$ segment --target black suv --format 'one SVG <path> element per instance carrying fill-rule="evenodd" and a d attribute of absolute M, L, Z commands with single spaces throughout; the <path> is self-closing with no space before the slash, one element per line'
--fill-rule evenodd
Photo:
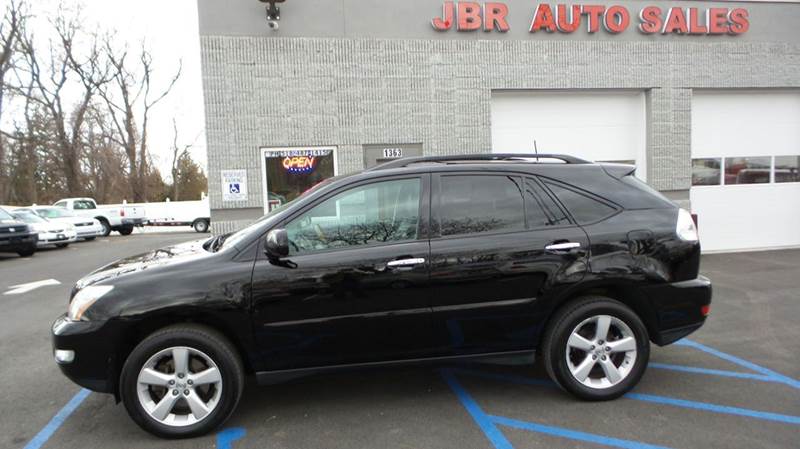
<path fill-rule="evenodd" d="M 38 233 L 32 231 L 28 225 L 5 210 L 0 207 L 0 252 L 13 252 L 22 257 L 28 257 L 32 255 L 36 252 L 38 239 Z"/>
<path fill-rule="evenodd" d="M 59 318 L 52 327 L 55 358 L 65 374 L 81 386 L 120 397 L 131 417 L 145 430 L 164 437 L 198 436 L 215 428 L 232 413 L 242 393 L 245 374 L 265 383 L 341 368 L 538 354 L 552 379 L 565 390 L 584 400 L 611 400 L 630 390 L 641 378 L 648 362 L 650 342 L 666 346 L 701 327 L 709 311 L 711 284 L 699 274 L 700 247 L 692 216 L 633 176 L 634 166 L 589 163 L 565 155 L 489 155 L 410 158 L 390 162 L 357 174 L 328 179 L 239 232 L 166 248 L 112 263 L 81 279 L 74 288 L 66 316 Z"/>

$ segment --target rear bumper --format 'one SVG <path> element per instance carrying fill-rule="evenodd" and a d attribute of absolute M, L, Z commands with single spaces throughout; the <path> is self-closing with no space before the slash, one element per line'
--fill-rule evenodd
<path fill-rule="evenodd" d="M 52 325 L 52 340 L 54 357 L 57 351 L 72 351 L 72 358 L 69 362 L 57 358 L 56 362 L 63 373 L 71 380 L 77 384 L 93 391 L 107 393 L 114 393 L 116 388 L 115 350 L 112 343 L 114 339 L 110 337 L 108 321 L 72 321 L 61 315 Z"/>
<path fill-rule="evenodd" d="M 702 312 L 702 307 L 710 304 L 712 297 L 712 288 L 711 281 L 703 276 L 699 276 L 695 279 L 673 283 L 651 286 L 644 289 L 651 303 L 656 314 L 655 328 L 651 330 L 651 338 L 653 342 L 661 346 L 672 343 L 690 334 L 698 329 L 704 324 L 706 317 Z"/>
<path fill-rule="evenodd" d="M 121 222 L 122 226 L 143 226 L 145 223 L 146 219 L 142 218 L 122 218 Z"/>

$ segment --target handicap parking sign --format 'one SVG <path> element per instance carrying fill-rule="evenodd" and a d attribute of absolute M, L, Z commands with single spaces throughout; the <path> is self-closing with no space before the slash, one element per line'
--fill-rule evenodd
<path fill-rule="evenodd" d="M 222 184 L 223 201 L 227 202 L 232 201 L 247 201 L 247 175 L 246 170 L 224 170 L 221 172 Z"/>

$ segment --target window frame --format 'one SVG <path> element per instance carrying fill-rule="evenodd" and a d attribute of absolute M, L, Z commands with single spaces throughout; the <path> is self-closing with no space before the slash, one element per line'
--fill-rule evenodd
<path fill-rule="evenodd" d="M 367 248 L 385 247 L 423 241 L 428 240 L 430 217 L 430 174 L 424 173 L 412 173 L 406 174 L 374 178 L 355 182 L 345 185 L 326 193 L 303 207 L 292 213 L 264 233 L 257 241 L 263 242 L 266 235 L 271 229 L 283 229 L 295 219 L 326 201 L 338 195 L 359 187 L 391 181 L 411 179 L 418 179 L 420 183 L 420 194 L 418 214 L 419 218 L 417 226 L 417 238 L 408 240 L 384 242 L 380 243 L 313 250 L 289 256 L 294 257 L 301 257 L 334 252 L 360 250 Z"/>
<path fill-rule="evenodd" d="M 530 180 L 536 184 L 544 195 L 548 196 L 565 216 L 569 222 L 563 224 L 548 226 L 532 227 L 527 221 L 528 217 L 527 210 L 527 201 L 525 201 L 526 227 L 529 230 L 545 230 L 566 228 L 578 225 L 574 218 L 554 194 L 546 186 L 539 178 L 539 176 L 533 175 L 527 175 L 523 177 L 523 181 Z M 525 195 L 523 195 L 523 199 L 525 199 Z M 549 217 L 554 219 L 556 217 Z"/>
<path fill-rule="evenodd" d="M 572 185 L 548 177 L 536 175 L 547 191 L 563 209 L 572 222 L 579 226 L 590 226 L 607 220 L 621 213 L 625 208 L 607 199 Z M 611 207 L 614 211 L 611 213 L 591 222 L 581 223 L 574 217 L 569 209 L 553 191 L 549 188 L 548 184 L 553 184 L 565 189 L 570 190 L 577 194 L 582 195 Z"/>

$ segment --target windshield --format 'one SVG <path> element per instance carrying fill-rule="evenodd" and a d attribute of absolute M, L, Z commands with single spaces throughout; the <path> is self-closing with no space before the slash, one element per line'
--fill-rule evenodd
<path fill-rule="evenodd" d="M 26 211 L 22 212 L 16 212 L 12 215 L 17 218 L 27 223 L 32 224 L 42 223 L 46 222 L 45 220 L 31 212 Z"/>
<path fill-rule="evenodd" d="M 72 217 L 75 215 L 66 209 L 54 207 L 55 208 L 48 208 L 36 209 L 36 213 L 41 216 L 47 218 L 53 218 Z"/>
<path fill-rule="evenodd" d="M 14 220 L 14 217 L 3 209 L 0 209 L 0 220 Z"/>
<path fill-rule="evenodd" d="M 211 246 L 212 250 L 217 250 L 235 245 L 249 235 L 254 230 L 260 227 L 263 222 L 277 215 L 288 208 L 299 200 L 318 190 L 322 187 L 329 184 L 340 177 L 332 177 L 324 180 L 316 184 L 294 199 L 273 209 L 258 219 L 253 223 L 242 229 L 233 233 L 215 237 L 215 239 L 220 239 L 216 244 Z"/>

